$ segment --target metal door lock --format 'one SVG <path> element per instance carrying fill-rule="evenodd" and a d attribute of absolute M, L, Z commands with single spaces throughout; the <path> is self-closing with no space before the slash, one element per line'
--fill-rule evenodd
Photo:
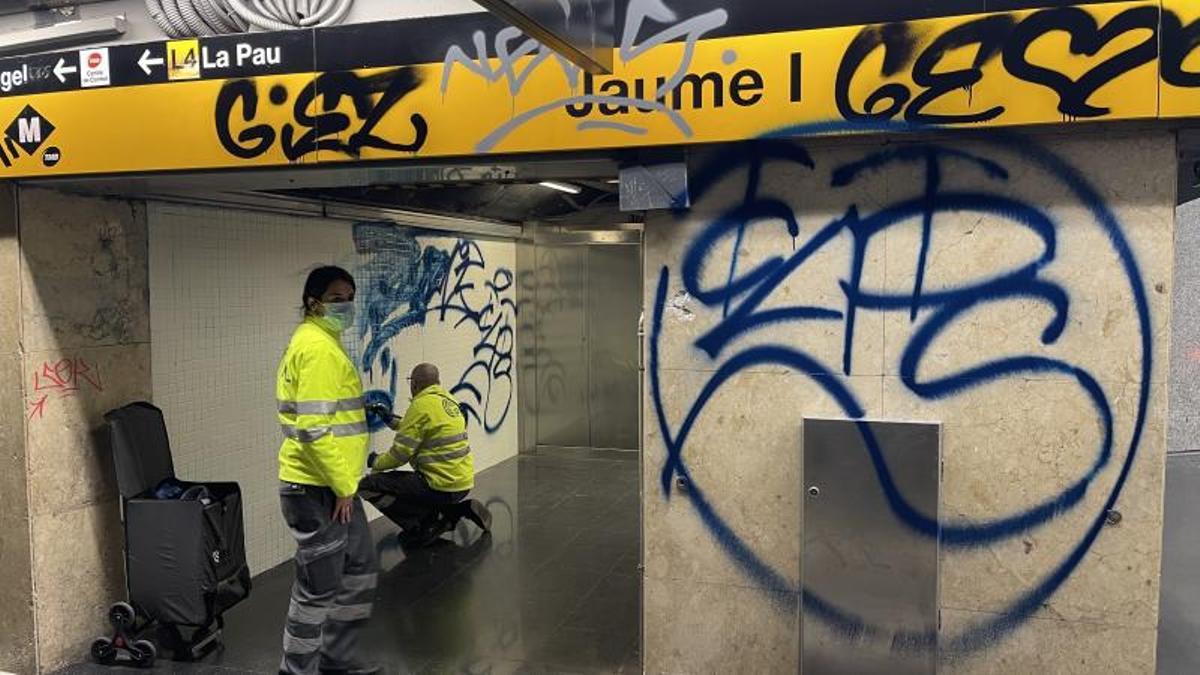
<path fill-rule="evenodd" d="M 815 498 L 820 495 L 820 488 L 814 485 L 808 488 L 808 492 L 809 496 Z"/>

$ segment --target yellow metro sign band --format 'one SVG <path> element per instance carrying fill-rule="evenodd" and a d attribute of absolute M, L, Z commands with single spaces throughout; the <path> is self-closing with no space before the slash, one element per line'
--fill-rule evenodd
<path fill-rule="evenodd" d="M 207 79 L 221 68 L 282 68 L 280 52 L 244 43 L 218 44 L 191 40 L 149 46 L 137 55 L 137 68 L 162 81 L 135 86 L 98 87 L 0 98 L 1 176 L 18 177 L 323 164 L 342 162 L 578 150 L 733 141 L 811 125 L 878 127 L 887 124 L 965 128 L 1200 116 L 1200 3 L 1183 0 L 1124 2 L 858 26 L 665 42 L 617 56 L 614 75 L 592 77 L 543 51 L 475 59 L 457 46 L 436 61 L 384 67 Z M 50 78 L 58 62 L 40 65 Z M 501 46 L 504 36 L 483 36 Z M 9 78 L 34 77 L 13 70 Z"/>

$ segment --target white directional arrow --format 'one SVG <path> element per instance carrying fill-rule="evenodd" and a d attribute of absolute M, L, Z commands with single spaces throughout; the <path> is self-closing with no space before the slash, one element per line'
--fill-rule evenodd
<path fill-rule="evenodd" d="M 151 70 L 150 66 L 160 66 L 164 65 L 164 59 L 160 57 L 152 59 L 150 50 L 146 48 L 137 63 L 147 76 L 151 74 Z"/>
<path fill-rule="evenodd" d="M 78 68 L 75 66 L 67 66 L 65 59 L 59 58 L 53 69 L 53 73 L 61 83 L 66 83 L 66 74 L 72 74 L 77 72 Z"/>

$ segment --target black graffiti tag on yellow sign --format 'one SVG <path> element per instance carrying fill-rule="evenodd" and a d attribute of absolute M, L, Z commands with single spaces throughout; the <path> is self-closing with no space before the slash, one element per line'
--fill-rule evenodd
<path fill-rule="evenodd" d="M 344 70 L 294 70 L 314 63 L 311 36 L 279 34 L 251 38 L 170 42 L 165 47 L 124 47 L 141 67 L 122 80 L 120 49 L 115 57 L 115 87 L 57 91 L 53 80 L 30 95 L 0 95 L 0 129 L 30 104 L 55 124 L 56 163 L 29 161 L 15 142 L 3 145 L 6 177 L 201 169 L 596 149 L 741 140 L 788 129 L 803 134 L 856 122 L 865 130 L 906 125 L 921 128 L 1077 123 L 1083 121 L 1200 117 L 1200 4 L 1186 0 L 1148 0 L 1027 10 L 874 25 L 713 37 L 704 32 L 725 20 L 723 12 L 683 18 L 663 31 L 675 37 L 643 48 L 623 46 L 611 76 L 587 76 L 504 30 L 476 37 L 476 56 L 457 46 L 433 59 L 415 62 L 398 46 L 395 65 L 361 67 L 350 57 Z M 25 72 L 54 75 L 53 54 L 8 79 L 25 83 Z M 397 22 L 407 30 L 420 30 L 421 22 Z M 137 85 L 143 69 L 150 84 Z"/>
<path fill-rule="evenodd" d="M 1193 0 L 1165 0 L 1161 29 L 1161 68 L 1162 80 L 1160 116 L 1166 118 L 1200 116 L 1200 3 Z"/>
<path fill-rule="evenodd" d="M 1019 100 L 991 105 L 976 105 L 972 95 L 984 81 L 990 65 L 995 79 L 1001 79 L 1000 72 L 1023 84 L 1034 84 L 1055 97 L 1057 111 L 1067 120 L 1099 118 L 1112 114 L 1115 105 L 1094 102 L 1098 92 L 1114 81 L 1153 64 L 1158 55 L 1159 8 L 1152 5 L 1136 5 L 1105 15 L 1074 6 L 1038 11 L 1022 17 L 1000 14 L 967 20 L 923 42 L 906 24 L 866 28 L 860 31 L 846 51 L 839 69 L 836 89 L 838 113 L 847 120 L 902 118 L 909 123 L 950 125 L 986 123 L 1001 119 L 1009 110 L 1021 106 Z M 911 84 L 892 81 L 879 85 L 859 104 L 850 99 L 850 85 L 868 58 L 881 50 L 884 67 L 870 77 L 886 80 L 902 68 Z M 1049 62 L 1035 48 L 1040 40 L 1067 40 L 1070 54 L 1084 58 L 1084 63 L 1074 68 Z M 956 112 L 938 111 L 938 103 L 952 96 L 959 98 Z M 1130 110 L 1131 116 L 1153 114 L 1150 107 Z M 966 52 L 957 66 L 951 65 L 953 52 Z"/>
<path fill-rule="evenodd" d="M 250 159 L 261 157 L 273 149 L 279 149 L 289 161 L 296 161 L 307 155 L 323 150 L 359 157 L 366 148 L 390 152 L 415 153 L 423 147 L 428 133 L 428 123 L 420 113 L 410 113 L 406 138 L 398 140 L 383 135 L 379 128 L 389 113 L 421 84 L 413 67 L 402 67 L 371 75 L 361 76 L 352 72 L 325 73 L 298 91 L 292 101 L 292 92 L 282 83 L 270 87 L 266 100 L 262 99 L 254 82 L 250 80 L 235 80 L 225 83 L 219 92 L 215 108 L 215 125 L 217 136 L 224 150 L 237 158 Z M 279 125 L 259 121 L 259 111 L 262 106 L 291 107 L 291 119 Z M 349 104 L 350 110 L 343 113 L 343 100 Z M 235 132 L 233 126 L 235 122 L 243 127 Z"/>

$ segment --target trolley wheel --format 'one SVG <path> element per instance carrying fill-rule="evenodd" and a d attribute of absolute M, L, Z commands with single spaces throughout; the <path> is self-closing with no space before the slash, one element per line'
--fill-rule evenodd
<path fill-rule="evenodd" d="M 117 655 L 117 650 L 111 639 L 104 637 L 95 639 L 91 646 L 91 655 L 94 661 L 101 665 L 111 665 L 115 662 Z"/>
<path fill-rule="evenodd" d="M 133 660 L 134 665 L 139 668 L 148 668 L 152 666 L 157 658 L 157 648 L 153 643 L 147 640 L 137 640 L 129 648 L 130 654 Z"/>
<path fill-rule="evenodd" d="M 119 630 L 124 629 L 132 628 L 136 621 L 136 612 L 132 606 L 126 602 L 119 602 L 112 605 L 109 610 L 109 619 L 112 625 Z"/>

